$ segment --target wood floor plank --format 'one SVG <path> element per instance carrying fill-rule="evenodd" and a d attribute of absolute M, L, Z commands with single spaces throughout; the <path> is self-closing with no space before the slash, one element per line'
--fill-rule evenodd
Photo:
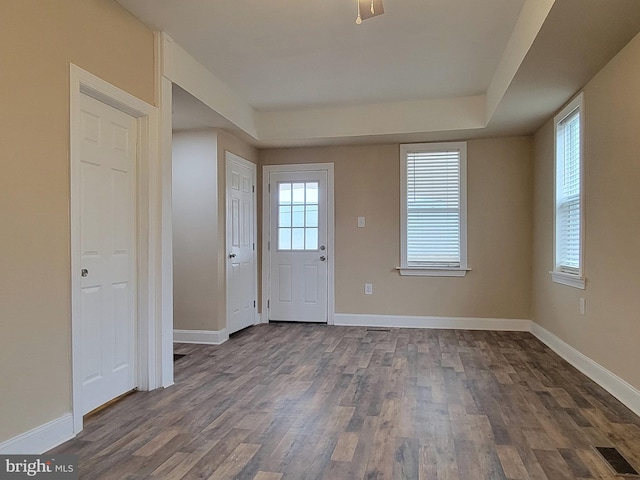
<path fill-rule="evenodd" d="M 394 460 L 392 474 L 392 479 L 403 480 L 414 480 L 419 477 L 420 461 L 420 451 L 418 439 L 413 438 L 409 438 L 397 437 L 396 442 Z"/>
<path fill-rule="evenodd" d="M 351 462 L 353 458 L 358 442 L 360 435 L 355 432 L 345 432 L 340 435 L 337 443 L 331 457 L 332 462 L 333 461 Z"/>
<path fill-rule="evenodd" d="M 156 478 L 168 480 L 180 480 L 184 478 L 192 468 L 200 462 L 213 448 L 218 442 L 217 440 L 203 443 L 200 447 L 189 453 L 185 452 L 179 452 L 173 455 L 184 454 L 180 456 L 181 460 L 176 465 L 171 456 L 165 463 L 170 463 L 163 468 L 164 463 L 158 467 L 157 473 L 154 471 L 152 476 Z M 175 465 L 170 471 L 169 467 L 175 464 Z"/>
<path fill-rule="evenodd" d="M 618 479 L 604 462 L 594 450 L 590 449 L 583 450 L 577 450 L 577 455 L 583 463 L 588 469 L 593 478 L 605 480 L 611 480 Z"/>
<path fill-rule="evenodd" d="M 437 460 L 435 448 L 431 446 L 419 446 L 419 461 L 418 480 L 438 480 L 437 469 Z"/>
<path fill-rule="evenodd" d="M 561 359 L 529 333 L 480 331 L 399 329 L 373 331 L 365 328 L 302 324 L 266 324 L 241 331 L 223 345 L 176 345 L 176 353 L 187 355 L 175 363 L 175 386 L 151 392 L 136 392 L 86 419 L 83 432 L 50 453 L 78 454 L 80 478 L 98 479 L 143 479 L 182 480 L 236 478 L 242 480 L 365 480 L 381 479 L 456 480 L 516 480 L 611 479 L 615 478 L 590 446 L 615 446 L 634 463 L 640 462 L 640 419 L 607 393 Z"/>
<path fill-rule="evenodd" d="M 161 432 L 154 438 L 146 443 L 140 448 L 133 453 L 133 455 L 144 456 L 148 456 L 152 455 L 169 442 L 181 432 L 178 430 L 166 430 Z"/>
<path fill-rule="evenodd" d="M 284 474 L 280 473 L 272 472 L 267 472 L 259 471 L 254 478 L 254 480 L 280 480 Z"/>
<path fill-rule="evenodd" d="M 496 448 L 504 473 L 509 480 L 529 480 L 529 476 L 518 452 L 516 448 L 512 446 L 498 445 Z"/>
<path fill-rule="evenodd" d="M 249 431 L 232 428 L 203 455 L 198 460 L 180 479 L 183 480 L 191 480 L 207 478 L 213 474 L 227 458 L 240 444 L 244 443 Z"/>
<path fill-rule="evenodd" d="M 555 480 L 570 480 L 575 478 L 564 459 L 557 450 L 534 450 L 534 453 L 548 478 Z"/>
<path fill-rule="evenodd" d="M 260 448 L 260 445 L 241 443 L 236 448 L 214 472 L 209 478 L 209 480 L 224 480 L 233 479 L 238 474 L 257 452 Z"/>
<path fill-rule="evenodd" d="M 174 453 L 151 473 L 152 478 L 160 479 L 171 478 L 171 472 L 173 471 L 191 455 L 188 453 L 179 451 Z"/>

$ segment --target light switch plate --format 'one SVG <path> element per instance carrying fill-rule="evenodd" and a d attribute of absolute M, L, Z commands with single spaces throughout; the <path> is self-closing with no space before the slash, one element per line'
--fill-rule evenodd
<path fill-rule="evenodd" d="M 363 216 L 359 216 L 357 219 L 357 224 L 358 228 L 364 228 L 365 226 L 365 217 Z"/>

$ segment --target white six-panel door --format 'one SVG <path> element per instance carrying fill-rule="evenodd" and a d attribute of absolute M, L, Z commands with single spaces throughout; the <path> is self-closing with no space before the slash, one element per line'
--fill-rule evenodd
<path fill-rule="evenodd" d="M 269 177 L 270 224 L 269 247 L 269 299 L 268 316 L 269 320 L 282 321 L 328 322 L 328 257 L 331 253 L 327 247 L 327 171 L 298 171 L 296 172 L 270 172 Z"/>
<path fill-rule="evenodd" d="M 226 158 L 226 190 L 227 196 L 226 207 L 227 283 L 227 316 L 229 335 L 254 324 L 256 308 L 256 289 L 257 273 L 255 255 L 255 166 L 237 156 L 227 153 Z"/>
<path fill-rule="evenodd" d="M 136 122 L 134 118 L 82 93 L 80 100 L 80 248 L 81 270 L 72 274 L 80 276 L 80 304 L 81 354 L 82 414 L 86 413 L 122 394 L 136 387 L 134 366 L 136 312 L 135 297 L 135 234 Z"/>

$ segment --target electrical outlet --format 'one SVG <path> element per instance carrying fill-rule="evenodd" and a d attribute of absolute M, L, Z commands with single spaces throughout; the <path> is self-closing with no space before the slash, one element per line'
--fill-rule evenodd
<path fill-rule="evenodd" d="M 367 295 L 372 295 L 373 293 L 372 284 L 365 284 L 364 287 L 364 294 Z"/>
<path fill-rule="evenodd" d="M 581 296 L 579 303 L 580 313 L 581 315 L 585 315 L 586 307 L 586 299 L 582 297 Z"/>
<path fill-rule="evenodd" d="M 358 228 L 363 228 L 366 226 L 365 217 L 363 216 L 359 216 L 357 219 L 357 224 Z"/>

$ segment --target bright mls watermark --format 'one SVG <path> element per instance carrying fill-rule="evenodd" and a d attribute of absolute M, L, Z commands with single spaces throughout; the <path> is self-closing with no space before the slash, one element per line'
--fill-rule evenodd
<path fill-rule="evenodd" d="M 0 455 L 0 480 L 37 479 L 62 480 L 78 480 L 77 456 L 73 455 Z"/>

